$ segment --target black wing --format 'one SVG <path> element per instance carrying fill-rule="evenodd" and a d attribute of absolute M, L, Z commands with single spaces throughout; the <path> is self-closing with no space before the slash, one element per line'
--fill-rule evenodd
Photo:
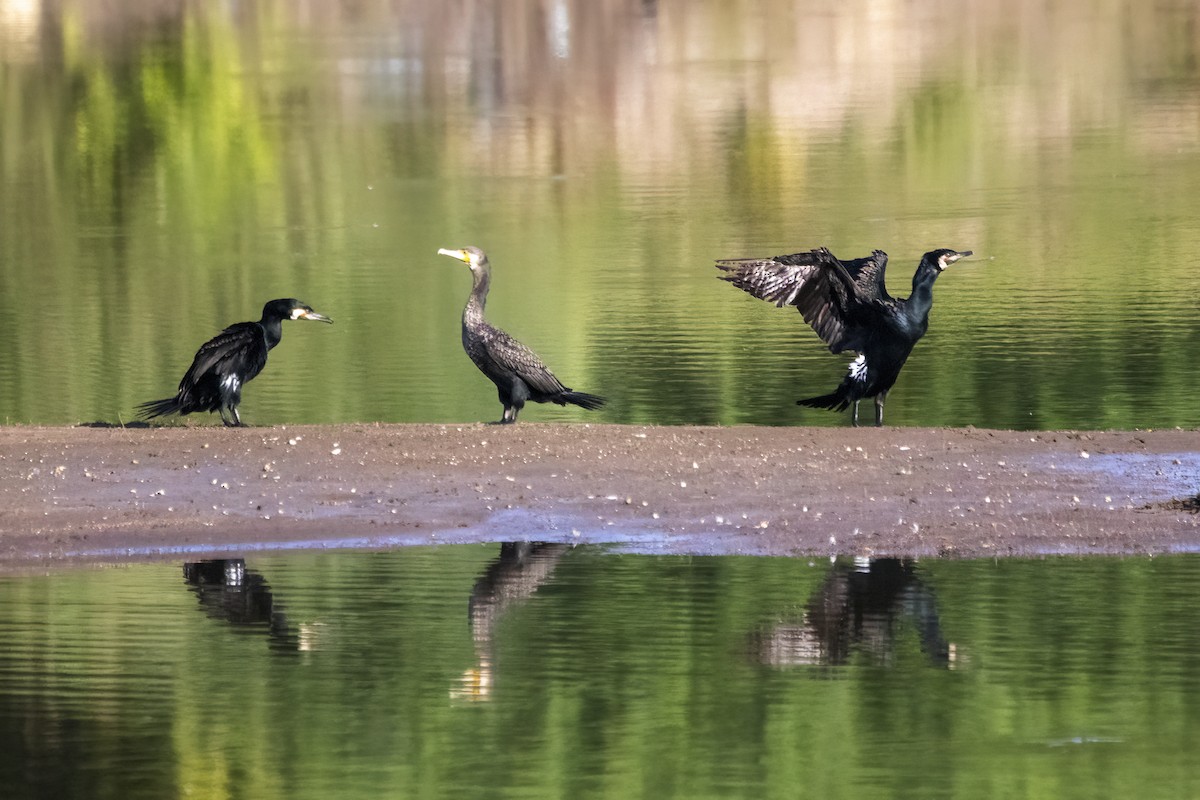
<path fill-rule="evenodd" d="M 871 255 L 864 258 L 841 262 L 854 282 L 858 299 L 862 302 L 867 303 L 875 301 L 889 303 L 894 300 L 887 292 L 885 282 L 885 273 L 888 261 L 887 253 L 879 250 L 874 250 Z"/>
<path fill-rule="evenodd" d="M 876 272 L 881 285 L 886 256 L 879 265 L 874 256 L 856 260 L 854 274 L 824 247 L 815 250 L 763 259 L 739 259 L 717 260 L 717 267 L 729 274 L 719 276 L 752 295 L 780 306 L 794 305 L 808 323 L 833 352 L 860 349 L 860 334 L 854 322 L 859 308 L 873 297 L 862 298 L 856 276 L 874 285 Z"/>
<path fill-rule="evenodd" d="M 266 363 L 268 350 L 265 334 L 259 323 L 245 322 L 230 326 L 200 347 L 191 366 L 180 383 L 180 391 L 185 392 L 189 386 L 202 386 L 213 380 L 219 381 L 230 375 L 237 375 L 240 384 L 244 384 L 260 373 Z"/>

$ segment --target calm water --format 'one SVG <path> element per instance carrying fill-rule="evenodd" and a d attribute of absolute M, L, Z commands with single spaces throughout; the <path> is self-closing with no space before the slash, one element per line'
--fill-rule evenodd
<path fill-rule="evenodd" d="M 0 775 L 5 798 L 80 798 L 679 797 L 918 797 L 1193 798 L 1200 794 L 1195 755 L 1200 744 L 1200 559 L 1193 557 L 982 562 L 818 561 L 778 558 L 644 556 L 597 547 L 490 545 L 403 549 L 387 553 L 289 554 L 218 563 L 146 565 L 0 578 Z"/>
<path fill-rule="evenodd" d="M 602 414 L 531 408 L 530 419 L 678 423 L 845 424 L 843 418 L 792 403 L 835 386 L 845 368 L 798 319 L 714 280 L 713 257 L 789 252 L 822 244 L 851 257 L 881 246 L 892 254 L 891 288 L 904 295 L 919 254 L 937 245 L 977 252 L 938 281 L 931 333 L 914 355 L 888 405 L 890 422 L 1027 427 L 1196 425 L 1200 374 L 1193 368 L 1200 337 L 1194 288 L 1200 242 L 1200 38 L 1200 7 L 1189 0 L 1064 4 L 974 0 L 748 3 L 635 0 L 259 2 L 0 0 L 0 320 L 0 422 L 128 421 L 135 403 L 171 392 L 199 344 L 229 322 L 256 317 L 265 299 L 295 295 L 337 319 L 336 326 L 290 325 L 266 372 L 245 393 L 247 422 L 466 421 L 498 417 L 494 391 L 461 353 L 457 321 L 470 281 L 464 267 L 434 254 L 440 246 L 482 245 L 496 266 L 491 316 L 535 347 L 569 384 L 613 399 Z"/>

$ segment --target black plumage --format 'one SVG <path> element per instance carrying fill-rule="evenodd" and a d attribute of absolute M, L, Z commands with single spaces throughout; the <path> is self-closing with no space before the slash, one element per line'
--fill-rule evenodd
<path fill-rule="evenodd" d="M 884 402 L 914 346 L 927 330 L 934 281 L 949 264 L 971 255 L 971 251 L 935 250 L 924 255 L 914 275 L 911 295 L 905 299 L 892 298 L 885 287 L 886 253 L 876 250 L 867 257 L 841 262 L 824 247 L 810 251 L 764 259 L 720 259 L 716 266 L 727 273 L 720 277 L 756 297 L 782 306 L 793 305 L 834 354 L 849 350 L 858 354 L 841 384 L 833 393 L 797 401 L 800 405 L 842 411 L 853 405 L 852 424 L 858 425 L 858 404 L 863 397 L 875 397 L 876 425 L 882 425 Z"/>
<path fill-rule="evenodd" d="M 607 400 L 599 396 L 575 391 L 563 385 L 550 371 L 533 351 L 484 319 L 484 310 L 490 287 L 490 265 L 486 254 L 476 246 L 460 249 L 439 249 L 438 254 L 449 256 L 467 264 L 473 274 L 473 287 L 462 315 L 462 339 L 464 350 L 477 367 L 496 385 L 500 401 L 504 408 L 501 424 L 515 423 L 519 412 L 527 401 L 565 405 L 569 403 L 590 410 L 601 408 Z"/>
<path fill-rule="evenodd" d="M 238 410 L 243 386 L 260 373 L 266 363 L 269 350 L 279 343 L 282 333 L 282 321 L 303 319 L 331 323 L 332 321 L 296 299 L 276 299 L 264 305 L 261 319 L 256 322 L 242 322 L 230 326 L 200 347 L 191 366 L 181 381 L 176 396 L 139 404 L 139 416 L 146 420 L 167 415 L 218 411 L 225 426 L 242 425 Z"/>

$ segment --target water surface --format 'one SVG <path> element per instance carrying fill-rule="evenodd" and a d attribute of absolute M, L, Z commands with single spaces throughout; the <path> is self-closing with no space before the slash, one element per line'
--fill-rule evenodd
<path fill-rule="evenodd" d="M 602 414 L 537 407 L 530 419 L 655 423 L 844 424 L 844 418 L 795 406 L 793 400 L 830 390 L 845 368 L 794 315 L 751 299 L 712 278 L 714 257 L 786 253 L 823 244 L 850 257 L 880 246 L 892 254 L 891 290 L 903 296 L 922 251 L 940 245 L 977 252 L 938 281 L 931 331 L 908 365 L 887 407 L 892 423 L 1032 427 L 1194 426 L 1200 380 L 1189 356 L 1200 344 L 1193 287 L 1200 218 L 1200 66 L 1195 3 L 1017 4 L 1002 1 L 706 3 L 628 0 L 525 2 L 186 3 L 177 2 L 0 1 L 0 319 L 0 421 L 52 423 L 129 420 L 135 403 L 170 393 L 198 345 L 226 324 L 256 317 L 265 299 L 295 295 L 336 319 L 335 327 L 290 325 L 266 372 L 245 392 L 247 422 L 462 421 L 499 418 L 494 392 L 461 352 L 457 324 L 470 279 L 463 267 L 434 254 L 439 247 L 475 244 L 489 250 L 496 271 L 490 315 L 536 348 L 569 385 L 613 399 Z"/>
<path fill-rule="evenodd" d="M 1189 798 L 1200 792 L 1197 772 L 1200 562 L 1196 557 L 922 562 L 632 555 L 594 546 L 492 544 L 404 549 L 385 553 L 285 554 L 189 564 L 155 564 L 0 577 L 0 779 L 9 798 L 326 797 L 928 797 Z"/>

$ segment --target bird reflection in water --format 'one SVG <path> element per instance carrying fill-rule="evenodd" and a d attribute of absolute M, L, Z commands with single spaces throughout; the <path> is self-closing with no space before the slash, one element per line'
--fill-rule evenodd
<path fill-rule="evenodd" d="M 293 625 L 286 616 L 265 579 L 261 574 L 247 567 L 243 558 L 205 560 L 183 563 L 183 577 L 196 595 L 207 616 L 224 621 L 238 628 L 264 628 L 274 649 L 291 652 L 314 650 L 316 627 L 310 624 Z"/>
<path fill-rule="evenodd" d="M 774 666 L 825 665 L 836 666 L 850 664 L 857 654 L 870 663 L 887 666 L 894 662 L 898 646 L 905 636 L 916 635 L 921 650 L 933 666 L 952 668 L 957 664 L 956 646 L 943 639 L 933 591 L 919 578 L 912 561 L 886 558 L 864 559 L 838 560 L 817 593 L 810 599 L 798 623 L 781 622 L 754 636 L 752 644 L 759 661 Z"/>
<path fill-rule="evenodd" d="M 472 588 L 469 603 L 469 620 L 477 663 L 463 673 L 459 686 L 451 691 L 452 697 L 470 700 L 485 700 L 489 698 L 494 684 L 495 638 L 497 624 L 512 609 L 525 603 L 551 578 L 561 557 L 571 546 L 563 544 L 520 542 L 502 543 L 499 556 L 491 562 Z"/>

